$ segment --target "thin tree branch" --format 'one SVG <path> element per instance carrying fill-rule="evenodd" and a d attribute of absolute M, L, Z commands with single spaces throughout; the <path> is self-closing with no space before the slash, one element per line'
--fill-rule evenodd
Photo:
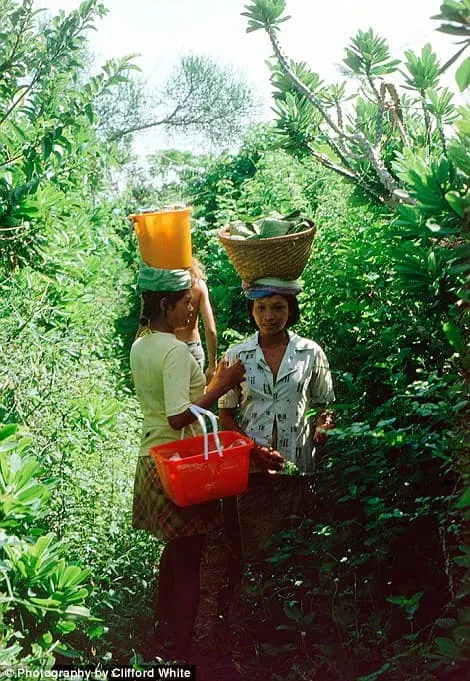
<path fill-rule="evenodd" d="M 380 106 L 381 102 L 381 98 L 379 93 L 371 76 L 369 72 L 366 75 L 368 83 L 371 88 L 373 92 L 377 102 Z"/>
<path fill-rule="evenodd" d="M 356 173 L 336 164 L 326 155 L 313 149 L 310 145 L 306 145 L 310 154 L 324 166 L 344 177 L 346 179 L 353 182 L 359 186 L 376 201 L 382 204 L 386 203 L 385 198 L 376 191 Z"/>
<path fill-rule="evenodd" d="M 61 52 L 66 46 L 65 36 L 59 42 L 55 51 L 47 63 L 40 64 L 31 82 L 26 86 L 22 86 L 24 89 L 23 93 L 15 100 L 4 115 L 0 119 L 0 125 L 2 125 L 9 116 L 31 90 L 45 71 L 48 64 L 52 64 L 59 56 Z M 82 20 L 75 30 L 73 36 L 79 35 L 81 32 L 89 16 L 81 18 Z"/>
<path fill-rule="evenodd" d="M 266 28 L 269 37 L 276 56 L 283 71 L 294 84 L 299 91 L 305 96 L 320 113 L 326 122 L 334 132 L 348 141 L 358 143 L 362 146 L 366 157 L 374 168 L 380 182 L 384 188 L 390 195 L 390 199 L 395 202 L 399 200 L 403 200 L 403 197 L 397 195 L 399 187 L 395 179 L 388 171 L 378 153 L 367 139 L 364 134 L 360 133 L 354 135 L 350 135 L 341 130 L 312 91 L 302 82 L 292 70 L 283 55 L 278 41 L 274 31 L 270 28 Z"/>
<path fill-rule="evenodd" d="M 421 105 L 423 113 L 425 126 L 426 142 L 426 148 L 430 151 L 431 135 L 431 121 L 428 110 L 426 105 L 425 92 L 424 90 L 420 90 L 420 95 Z"/>
<path fill-rule="evenodd" d="M 5 161 L 1 162 L 0 163 L 0 167 L 6 166 L 23 157 L 23 156 L 22 152 L 21 154 L 17 154 L 16 156 L 12 157 Z"/>
<path fill-rule="evenodd" d="M 459 49 L 456 54 L 453 55 L 442 67 L 439 72 L 439 74 L 441 74 L 445 72 L 461 55 L 470 45 L 470 41 L 466 41 L 462 48 Z"/>
<path fill-rule="evenodd" d="M 28 20 L 30 17 L 33 4 L 32 0 L 29 0 L 27 10 L 24 15 L 23 20 L 18 30 L 15 43 L 12 50 L 10 55 L 0 66 L 0 73 L 5 72 L 13 63 L 16 52 L 20 44 L 23 33 Z"/>
<path fill-rule="evenodd" d="M 380 92 L 382 99 L 384 109 L 385 107 L 385 98 L 388 91 L 392 104 L 392 111 L 395 123 L 401 138 L 403 144 L 408 147 L 410 143 L 403 124 L 403 116 L 399 97 L 395 87 L 392 83 L 386 83 L 382 83 Z"/>
<path fill-rule="evenodd" d="M 151 128 L 163 125 L 170 125 L 174 127 L 182 127 L 207 124 L 209 120 L 203 117 L 187 117 L 179 120 L 174 118 L 177 112 L 176 108 L 171 114 L 162 119 L 139 125 L 136 125 L 123 130 L 118 131 L 114 133 L 109 137 L 110 141 L 115 141 L 129 134 Z M 210 121 L 224 120 L 224 114 L 221 113 L 217 115 L 211 115 Z"/>

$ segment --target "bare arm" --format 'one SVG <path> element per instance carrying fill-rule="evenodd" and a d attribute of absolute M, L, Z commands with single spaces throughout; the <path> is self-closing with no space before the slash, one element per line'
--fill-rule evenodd
<path fill-rule="evenodd" d="M 208 366 L 206 372 L 206 377 L 209 382 L 215 371 L 217 363 L 216 359 L 217 355 L 217 331 L 213 312 L 210 301 L 208 289 L 206 284 L 202 279 L 199 282 L 200 295 L 200 311 L 203 321 L 205 338 L 208 357 Z"/>
<path fill-rule="evenodd" d="M 313 443 L 318 446 L 322 446 L 326 443 L 328 436 L 327 431 L 335 428 L 334 415 L 332 411 L 326 410 L 324 407 L 317 416 L 315 423 L 315 429 L 313 439 Z"/>
<path fill-rule="evenodd" d="M 221 430 L 227 430 L 239 432 L 244 434 L 239 426 L 236 421 L 236 408 L 219 408 L 219 417 Z"/>

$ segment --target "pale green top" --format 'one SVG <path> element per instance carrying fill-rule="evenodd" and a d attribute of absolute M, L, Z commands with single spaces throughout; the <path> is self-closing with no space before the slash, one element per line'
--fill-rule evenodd
<path fill-rule="evenodd" d="M 180 341 L 171 333 L 152 331 L 140 336 L 134 343 L 131 349 L 130 358 L 131 369 L 136 392 L 143 414 L 142 436 L 139 456 L 147 455 L 150 447 L 179 439 L 182 432 L 172 429 L 167 420 L 169 416 L 174 416 L 183 412 L 203 395 L 205 387 L 205 377 L 199 365 L 190 353 L 186 344 Z M 200 434 L 197 422 L 193 427 L 195 433 Z M 189 429 L 183 436 L 192 437 Z"/>

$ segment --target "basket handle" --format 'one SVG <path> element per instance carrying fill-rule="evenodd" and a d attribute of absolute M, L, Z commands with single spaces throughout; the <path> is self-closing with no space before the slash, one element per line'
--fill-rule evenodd
<path fill-rule="evenodd" d="M 209 450 L 207 429 L 204 416 L 208 418 L 211 421 L 213 429 L 213 434 L 215 443 L 219 457 L 223 456 L 222 448 L 218 434 L 217 421 L 216 416 L 210 411 L 193 404 L 190 404 L 189 409 L 197 419 L 200 425 L 204 435 L 204 459 L 208 461 Z"/>

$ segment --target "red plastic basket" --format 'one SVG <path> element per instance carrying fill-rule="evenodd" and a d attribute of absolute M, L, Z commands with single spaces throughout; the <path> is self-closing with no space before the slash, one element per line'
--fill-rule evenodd
<path fill-rule="evenodd" d="M 248 486 L 249 454 L 255 442 L 236 431 L 220 431 L 218 435 L 223 455 L 219 454 L 213 433 L 208 434 L 208 459 L 204 455 L 204 435 L 175 441 L 150 448 L 150 454 L 154 460 L 166 494 L 176 504 L 182 507 L 242 493 Z"/>

